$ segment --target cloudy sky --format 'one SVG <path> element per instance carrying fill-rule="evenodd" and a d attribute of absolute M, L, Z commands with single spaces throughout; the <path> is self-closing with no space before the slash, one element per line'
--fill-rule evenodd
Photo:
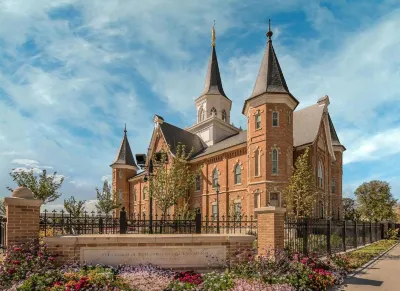
<path fill-rule="evenodd" d="M 1 0 L 0 5 L 0 177 L 1 197 L 9 194 L 5 186 L 15 187 L 8 173 L 16 168 L 47 169 L 65 177 L 62 200 L 72 195 L 80 199 L 90 200 L 95 198 L 95 190 L 111 173 L 109 166 L 115 155 L 121 140 L 125 121 L 133 153 L 146 152 L 153 126 L 152 116 L 159 113 L 167 121 L 182 127 L 189 126 L 195 122 L 194 100 L 202 91 L 210 49 L 210 29 L 216 20 L 217 50 L 225 93 L 234 101 L 231 116 L 235 125 L 245 127 L 246 123 L 241 113 L 243 102 L 251 93 L 265 47 L 268 18 L 271 18 L 274 45 L 290 90 L 300 102 L 299 109 L 315 103 L 320 96 L 329 95 L 331 102 L 329 109 L 342 143 L 346 146 L 344 174 L 344 195 L 349 197 L 360 183 L 374 179 L 382 179 L 390 182 L 395 196 L 400 199 L 400 91 L 400 40 L 398 36 L 400 25 L 400 4 L 398 0 L 374 1 L 234 0 L 173 1 L 159 0 L 100 1 L 88 0 Z"/>

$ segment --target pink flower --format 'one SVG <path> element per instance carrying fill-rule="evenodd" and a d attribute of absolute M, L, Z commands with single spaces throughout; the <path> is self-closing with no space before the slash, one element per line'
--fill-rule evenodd
<path fill-rule="evenodd" d="M 21 251 L 21 248 L 17 247 L 18 248 L 14 248 L 14 251 Z"/>

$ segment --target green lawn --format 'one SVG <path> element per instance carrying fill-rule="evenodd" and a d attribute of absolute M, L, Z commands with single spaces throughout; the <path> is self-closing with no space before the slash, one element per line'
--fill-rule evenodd
<path fill-rule="evenodd" d="M 376 256 L 382 253 L 398 242 L 398 240 L 381 240 L 377 242 L 370 245 L 354 251 L 350 252 L 346 254 L 348 256 L 351 269 L 356 269 L 360 267 L 371 260 Z"/>

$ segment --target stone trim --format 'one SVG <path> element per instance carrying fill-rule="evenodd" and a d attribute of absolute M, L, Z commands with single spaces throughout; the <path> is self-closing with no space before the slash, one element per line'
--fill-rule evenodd
<path fill-rule="evenodd" d="M 10 197 L 5 197 L 4 200 L 5 205 L 11 206 L 25 206 L 40 207 L 43 203 L 43 201 L 42 200 L 34 199 L 29 199 Z"/>
<path fill-rule="evenodd" d="M 266 213 L 284 213 L 286 212 L 286 208 L 271 206 L 266 206 L 268 207 L 264 207 L 256 208 L 254 211 L 259 214 Z"/>

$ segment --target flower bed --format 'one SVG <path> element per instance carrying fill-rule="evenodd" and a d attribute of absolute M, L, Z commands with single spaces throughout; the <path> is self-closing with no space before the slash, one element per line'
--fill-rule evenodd
<path fill-rule="evenodd" d="M 172 291 L 186 290 L 235 291 L 256 290 L 265 291 L 324 290 L 333 285 L 342 283 L 345 275 L 353 266 L 354 251 L 350 256 L 335 255 L 324 261 L 315 257 L 302 257 L 297 254 L 290 254 L 283 252 L 270 253 L 265 256 L 256 256 L 255 251 L 250 249 L 238 251 L 236 264 L 227 263 L 225 272 L 212 272 L 199 274 L 192 271 L 178 272 L 162 269 L 152 265 L 141 266 L 122 266 L 114 267 L 99 265 L 93 266 L 87 265 L 71 264 L 60 267 L 56 266 L 54 258 L 48 254 L 45 246 L 36 241 L 27 244 L 9 249 L 0 268 L 0 290 L 14 290 L 18 291 L 43 290 L 50 291 L 103 290 L 124 291 L 132 290 L 159 291 L 157 290 Z M 375 250 L 378 244 L 388 247 L 390 241 L 375 244 Z M 273 254 L 275 259 L 270 259 Z"/>

